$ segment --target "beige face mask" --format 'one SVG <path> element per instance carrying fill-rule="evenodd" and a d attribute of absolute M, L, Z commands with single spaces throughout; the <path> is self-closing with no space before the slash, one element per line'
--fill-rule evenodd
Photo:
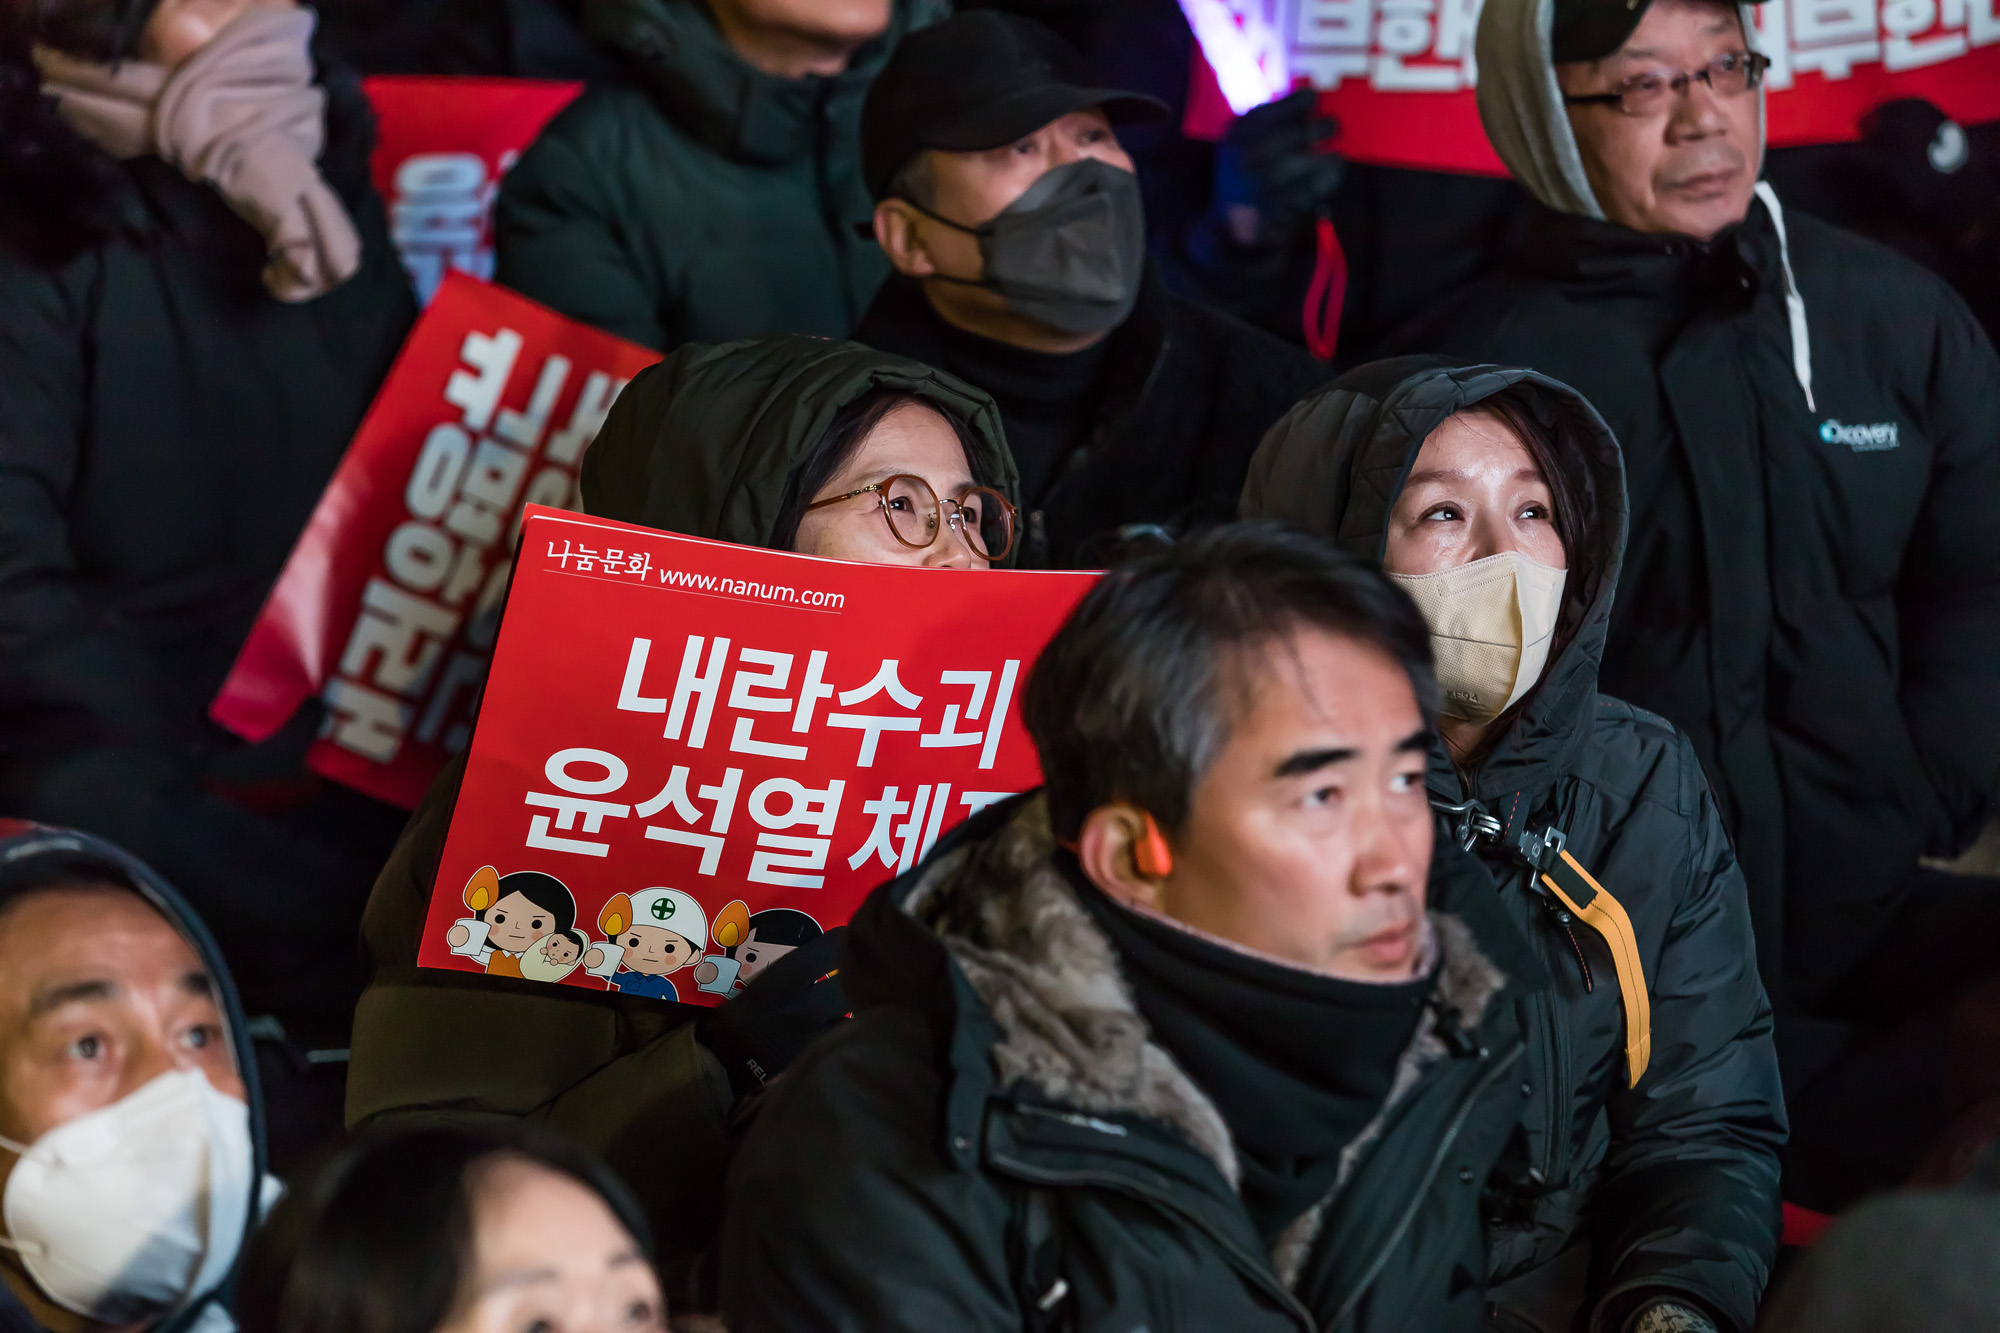
<path fill-rule="evenodd" d="M 1430 626 L 1445 715 L 1477 722 L 1490 721 L 1525 696 L 1539 679 L 1545 668 L 1561 610 L 1567 571 L 1546 566 L 1511 550 L 1457 567 L 1424 575 L 1388 575 L 1412 598 Z"/>

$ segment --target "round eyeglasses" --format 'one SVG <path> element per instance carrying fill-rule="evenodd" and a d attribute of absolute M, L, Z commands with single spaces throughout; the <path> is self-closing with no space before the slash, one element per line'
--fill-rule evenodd
<path fill-rule="evenodd" d="M 1624 79 L 1612 91 L 1595 94 L 1567 95 L 1563 100 L 1570 105 L 1598 104 L 1611 105 L 1627 116 L 1642 117 L 1659 115 L 1669 111 L 1697 80 L 1708 85 L 1718 97 L 1732 98 L 1760 85 L 1771 60 L 1757 52 L 1736 51 L 1720 54 L 1698 70 L 1681 72 L 1654 69 Z"/>
<path fill-rule="evenodd" d="M 972 553 L 990 564 L 1002 562 L 1013 549 L 1016 508 L 997 490 L 975 486 L 958 499 L 940 499 L 929 484 L 915 475 L 900 474 L 805 506 L 808 512 L 872 493 L 893 537 L 902 545 L 918 550 L 931 546 L 947 521 Z M 943 510 L 947 505 L 951 510 L 948 520 Z"/>

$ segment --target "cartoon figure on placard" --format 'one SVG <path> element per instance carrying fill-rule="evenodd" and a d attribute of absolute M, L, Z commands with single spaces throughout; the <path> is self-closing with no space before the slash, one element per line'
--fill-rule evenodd
<path fill-rule="evenodd" d="M 668 1000 L 679 1000 L 671 974 L 699 962 L 708 943 L 705 911 L 691 895 L 678 890 L 656 887 L 629 894 L 616 895 L 601 909 L 597 923 L 607 942 L 591 946 L 585 956 L 585 969 L 620 992 Z"/>
<path fill-rule="evenodd" d="M 772 963 L 824 934 L 820 924 L 806 912 L 787 908 L 767 909 L 751 915 L 741 900 L 732 902 L 719 913 L 712 931 L 713 942 L 725 950 L 725 956 L 704 958 L 693 972 L 697 987 L 705 992 L 733 996 Z"/>
<path fill-rule="evenodd" d="M 551 983 L 560 982 L 579 966 L 589 945 L 588 937 L 582 930 L 573 927 L 569 930 L 552 934 L 522 955 L 520 961 L 521 973 L 526 979 Z"/>
<path fill-rule="evenodd" d="M 454 922 L 446 937 L 452 953 L 478 960 L 489 975 L 523 977 L 523 956 L 551 935 L 568 933 L 574 926 L 575 902 L 568 888 L 557 878 L 540 872 L 522 871 L 501 876 L 489 865 L 475 872 L 463 889 L 462 900 L 473 915 Z"/>

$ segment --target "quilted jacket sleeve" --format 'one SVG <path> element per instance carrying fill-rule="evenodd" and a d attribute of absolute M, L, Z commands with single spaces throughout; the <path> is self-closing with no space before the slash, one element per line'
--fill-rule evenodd
<path fill-rule="evenodd" d="M 1686 843 L 1683 889 L 1651 982 L 1652 1062 L 1636 1087 L 1619 1091 L 1610 1101 L 1611 1143 L 1601 1176 L 1594 1253 L 1600 1299 L 1591 1328 L 1616 1333 L 1622 1320 L 1649 1296 L 1679 1292 L 1694 1297 L 1727 1329 L 1749 1333 L 1775 1256 L 1781 1222 L 1778 1154 L 1789 1133 L 1772 1036 L 1772 1010 L 1758 975 L 1745 883 L 1691 745 L 1678 738 L 1683 787 L 1699 810 Z"/>

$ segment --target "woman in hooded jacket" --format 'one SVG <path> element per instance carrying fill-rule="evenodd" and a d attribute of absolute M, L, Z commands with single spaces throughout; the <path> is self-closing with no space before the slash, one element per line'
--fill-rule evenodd
<path fill-rule="evenodd" d="M 700 1249 L 718 1219 L 729 1110 L 848 1008 L 831 972 L 840 931 L 831 931 L 773 963 L 728 1003 L 712 1009 L 628 995 L 418 969 L 416 955 L 464 766 L 462 757 L 443 772 L 413 816 L 370 897 L 362 931 L 374 976 L 356 1011 L 346 1108 L 350 1128 L 400 1115 L 533 1119 L 596 1152 L 628 1183 L 646 1213 L 668 1278 Z M 587 513 L 693 536 L 870 563 L 982 569 L 1011 562 L 1016 473 L 992 399 L 941 371 L 851 343 L 783 335 L 721 345 L 686 344 L 635 377 L 618 398 L 583 463 L 580 492 Z M 881 484 L 897 474 L 923 479 L 931 498 Z M 976 516 L 976 487 L 1005 497 Z M 936 518 L 927 544 L 912 519 Z"/>
<path fill-rule="evenodd" d="M 1665 720 L 1597 692 L 1597 674 L 1627 530 L 1623 465 L 1615 439 L 1580 394 L 1533 371 L 1409 357 L 1362 366 L 1296 407 L 1262 441 L 1242 497 L 1243 516 L 1285 519 L 1377 562 L 1409 592 L 1430 623 L 1446 700 L 1428 781 L 1434 804 L 1487 864 L 1499 895 L 1555 982 L 1523 998 L 1528 1097 L 1511 1157 L 1488 1185 L 1489 1299 L 1497 1329 L 1605 1333 L 1748 1333 L 1771 1268 L 1780 1226 L 1778 1155 L 1787 1135 L 1767 999 L 1758 977 L 1745 885 L 1692 745 Z"/>

